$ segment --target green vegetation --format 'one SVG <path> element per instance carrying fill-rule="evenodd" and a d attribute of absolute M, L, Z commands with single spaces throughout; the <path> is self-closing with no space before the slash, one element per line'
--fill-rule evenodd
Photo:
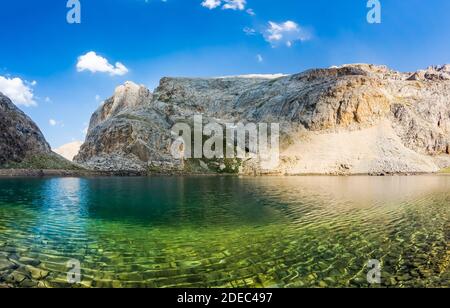
<path fill-rule="evenodd" d="M 38 154 L 27 157 L 23 161 L 19 162 L 13 162 L 7 163 L 0 167 L 0 168 L 5 169 L 27 169 L 34 170 L 32 169 L 53 170 L 84 170 L 80 166 L 76 165 L 60 156 L 52 153 L 53 154 Z"/>
<path fill-rule="evenodd" d="M 446 168 L 442 170 L 441 169 L 441 173 L 443 173 L 450 174 L 450 167 Z"/>
<path fill-rule="evenodd" d="M 163 174 L 164 172 L 160 167 L 156 166 L 149 166 L 148 169 L 148 173 L 151 174 Z"/>
<path fill-rule="evenodd" d="M 221 159 L 210 159 L 204 158 L 202 159 L 189 159 L 185 160 L 185 166 L 184 171 L 188 173 L 203 173 L 226 174 L 239 174 L 239 169 L 242 164 L 242 159 L 227 159 L 229 158 Z"/>
<path fill-rule="evenodd" d="M 209 159 L 205 157 L 201 158 L 190 158 L 184 160 L 184 172 L 194 174 L 238 174 L 241 166 L 242 166 L 242 159 L 234 158 L 217 158 Z M 194 130 L 192 127 L 191 144 L 191 149 L 194 149 L 195 145 L 194 142 L 195 138 L 194 134 Z M 204 146 L 205 142 L 211 138 L 211 136 L 203 135 L 202 138 L 202 146 Z M 222 150 L 227 152 L 227 143 L 224 137 Z M 237 151 L 235 146 L 233 146 L 233 149 L 235 156 Z M 149 172 L 157 173 L 157 170 L 150 169 Z M 225 129 L 222 133 L 222 137 L 226 135 Z M 185 123 L 187 124 L 193 126 L 189 123 Z M 215 150 L 214 148 L 210 150 Z"/>

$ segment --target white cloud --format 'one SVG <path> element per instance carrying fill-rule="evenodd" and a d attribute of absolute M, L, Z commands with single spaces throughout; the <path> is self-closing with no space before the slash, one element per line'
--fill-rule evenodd
<path fill-rule="evenodd" d="M 96 95 L 95 98 L 96 101 L 100 103 L 100 105 L 103 105 L 104 104 L 104 100 L 101 99 L 100 95 Z"/>
<path fill-rule="evenodd" d="M 249 8 L 251 9 L 247 9 L 246 11 L 248 15 L 249 14 L 251 16 L 256 16 L 256 14 L 253 9 Z"/>
<path fill-rule="evenodd" d="M 223 9 L 240 10 L 245 10 L 246 0 L 224 0 L 225 2 Z"/>
<path fill-rule="evenodd" d="M 211 9 L 214 9 L 221 5 L 221 0 L 204 0 L 201 5 L 204 7 Z"/>
<path fill-rule="evenodd" d="M 243 30 L 245 34 L 250 36 L 255 35 L 256 35 L 256 30 L 252 28 L 248 27 L 245 27 Z"/>
<path fill-rule="evenodd" d="M 246 2 L 246 0 L 204 0 L 201 4 L 202 6 L 212 10 L 221 6 L 222 6 L 222 9 L 239 10 L 245 10 Z M 254 11 L 250 11 L 249 14 L 250 14 Z"/>
<path fill-rule="evenodd" d="M 296 23 L 292 21 L 286 21 L 282 23 L 277 23 L 270 21 L 268 28 L 264 31 L 264 36 L 267 42 L 271 43 L 274 48 L 280 45 L 286 45 L 287 47 L 291 47 L 295 41 L 306 41 L 311 39 L 311 34 L 305 29 Z"/>
<path fill-rule="evenodd" d="M 108 73 L 112 76 L 116 76 L 116 75 L 120 76 L 124 75 L 128 73 L 128 69 L 120 62 L 116 62 L 114 66 L 109 63 L 107 59 L 96 54 L 95 52 L 91 51 L 82 56 L 78 57 L 77 70 L 78 72 L 87 71 L 94 73 L 98 72 L 103 73 Z"/>
<path fill-rule="evenodd" d="M 62 121 L 58 121 L 54 119 L 49 119 L 49 125 L 52 126 L 57 126 L 64 127 L 64 123 Z"/>
<path fill-rule="evenodd" d="M 34 98 L 33 90 L 30 86 L 36 85 L 38 83 L 34 82 L 28 83 L 19 78 L 11 78 L 0 76 L 0 92 L 1 92 L 8 97 L 17 105 L 22 105 L 28 107 L 32 106 L 36 106 L 37 104 Z"/>
<path fill-rule="evenodd" d="M 265 60 L 263 58 L 262 55 L 258 54 L 256 57 L 258 62 L 261 63 Z"/>
<path fill-rule="evenodd" d="M 89 125 L 88 123 L 84 123 L 83 125 L 84 127 L 81 132 L 84 134 L 82 135 L 87 135 L 89 129 Z"/>

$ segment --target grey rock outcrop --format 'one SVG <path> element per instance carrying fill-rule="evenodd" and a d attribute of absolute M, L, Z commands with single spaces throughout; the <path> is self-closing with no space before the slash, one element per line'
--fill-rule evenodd
<path fill-rule="evenodd" d="M 434 66 L 430 67 L 425 70 L 421 70 L 415 73 L 408 78 L 408 80 L 433 80 L 437 81 L 442 80 L 450 80 L 450 65 L 446 64 L 448 65 L 438 66 Z"/>
<path fill-rule="evenodd" d="M 11 100 L 0 92 L 0 167 L 5 168 L 20 168 L 27 169 L 31 168 L 44 169 L 48 168 L 53 169 L 69 169 L 74 166 L 58 155 L 52 152 L 50 147 L 39 128 L 33 121 L 11 102 Z"/>
<path fill-rule="evenodd" d="M 391 70 L 387 67 L 364 64 L 356 64 L 326 69 L 316 69 L 293 75 L 271 78 L 262 76 L 218 78 L 163 78 L 153 94 L 143 87 L 128 83 L 118 88 L 115 95 L 96 111 L 92 118 L 86 141 L 74 160 L 90 168 L 102 170 L 174 171 L 186 170 L 186 163 L 172 158 L 170 149 L 173 139 L 171 128 L 176 122 L 188 122 L 193 115 L 202 114 L 205 122 L 229 123 L 250 122 L 280 123 L 281 131 L 280 158 L 281 162 L 276 168 L 264 169 L 251 159 L 240 164 L 240 173 L 261 174 L 372 174 L 426 172 L 435 172 L 450 165 L 449 145 L 450 141 L 450 80 L 446 78 L 449 71 L 449 65 L 429 68 L 425 73 L 403 73 Z"/>
<path fill-rule="evenodd" d="M 43 135 L 35 123 L 12 103 L 9 98 L 0 93 L 0 165 L 10 161 L 19 162 L 23 160 L 28 155 L 51 152 L 49 144 L 46 141 Z"/>

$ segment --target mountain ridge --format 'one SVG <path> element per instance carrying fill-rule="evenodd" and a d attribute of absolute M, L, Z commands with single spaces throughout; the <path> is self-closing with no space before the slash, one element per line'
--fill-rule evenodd
<path fill-rule="evenodd" d="M 120 94 L 112 97 L 94 113 L 86 139 L 74 161 L 88 168 L 106 171 L 127 170 L 145 172 L 189 172 L 193 170 L 215 172 L 218 162 L 197 161 L 193 169 L 191 162 L 174 159 L 169 151 L 174 138 L 170 130 L 175 123 L 187 120 L 194 115 L 201 113 L 206 121 L 222 123 L 250 122 L 281 123 L 281 163 L 276 169 L 264 170 L 254 161 L 241 162 L 235 161 L 232 169 L 241 174 L 271 174 L 286 175 L 309 174 L 379 174 L 436 172 L 450 165 L 449 147 L 450 141 L 450 65 L 430 67 L 426 70 L 410 73 L 404 73 L 392 70 L 387 67 L 367 64 L 354 64 L 324 69 L 313 69 L 300 73 L 271 79 L 239 77 L 203 78 L 162 78 L 159 85 L 154 92 L 130 82 L 118 88 Z"/>
<path fill-rule="evenodd" d="M 39 128 L 26 114 L 13 104 L 10 99 L 0 92 L 0 169 L 80 169 L 63 158 L 50 150 L 50 146 Z"/>

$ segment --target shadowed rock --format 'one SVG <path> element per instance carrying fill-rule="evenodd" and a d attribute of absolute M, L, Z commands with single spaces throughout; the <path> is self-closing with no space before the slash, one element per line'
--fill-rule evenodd
<path fill-rule="evenodd" d="M 10 99 L 0 93 L 0 165 L 9 161 L 20 162 L 28 155 L 47 153 L 51 152 L 50 148 L 43 135 L 35 123 L 12 103 Z"/>
<path fill-rule="evenodd" d="M 0 93 L 0 168 L 25 169 L 72 169 L 77 167 L 53 152 L 50 147 L 39 128 L 32 120 L 13 104 L 9 98 Z"/>

